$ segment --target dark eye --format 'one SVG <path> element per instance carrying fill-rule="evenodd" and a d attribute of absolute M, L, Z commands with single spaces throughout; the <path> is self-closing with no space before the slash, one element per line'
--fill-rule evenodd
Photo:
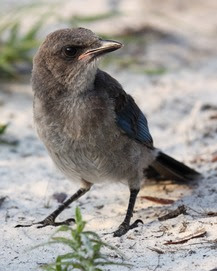
<path fill-rule="evenodd" d="M 63 52 L 65 56 L 71 58 L 75 57 L 78 52 L 78 49 L 74 47 L 70 46 L 67 46 L 63 48 Z"/>

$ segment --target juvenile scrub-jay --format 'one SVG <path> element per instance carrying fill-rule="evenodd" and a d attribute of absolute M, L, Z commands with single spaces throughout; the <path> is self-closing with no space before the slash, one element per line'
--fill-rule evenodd
<path fill-rule="evenodd" d="M 148 128 L 148 124 L 144 115 L 136 104 L 133 98 L 125 92 L 120 84 L 111 76 L 97 67 L 97 60 L 106 53 L 114 51 L 122 47 L 121 43 L 114 41 L 101 39 L 91 31 L 83 28 L 76 28 L 72 29 L 62 29 L 49 34 L 39 49 L 34 59 L 32 77 L 32 83 L 34 94 L 34 118 L 38 134 L 55 164 L 66 177 L 74 182 L 78 181 L 81 185 L 80 189 L 44 220 L 33 224 L 40 224 L 41 226 L 66 224 L 74 219 L 69 219 L 62 222 L 55 222 L 56 217 L 71 203 L 87 192 L 93 184 L 110 180 L 114 182 L 126 181 L 130 190 L 130 198 L 126 216 L 118 229 L 114 232 L 114 236 L 121 236 L 133 227 L 130 223 L 136 198 L 140 188 L 141 180 L 145 177 L 163 177 L 181 181 L 198 178 L 199 173 L 170 157 L 154 147 L 152 138 Z"/>

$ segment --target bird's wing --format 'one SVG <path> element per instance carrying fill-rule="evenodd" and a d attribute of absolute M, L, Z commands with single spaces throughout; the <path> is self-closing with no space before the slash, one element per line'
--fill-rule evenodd
<path fill-rule="evenodd" d="M 126 95 L 126 100 L 124 105 L 122 105 L 122 108 L 116 108 L 116 122 L 119 127 L 131 138 L 149 147 L 153 147 L 153 140 L 149 131 L 147 120 L 146 118 L 130 95 Z"/>
<path fill-rule="evenodd" d="M 149 131 L 147 120 L 146 118 L 135 102 L 133 98 L 125 92 L 120 84 L 113 78 L 105 72 L 99 70 L 96 77 L 96 85 L 95 85 L 98 89 L 106 91 L 111 99 L 114 101 L 116 117 L 116 121 L 117 125 L 128 137 L 145 145 L 148 147 L 153 148 L 153 140 Z"/>

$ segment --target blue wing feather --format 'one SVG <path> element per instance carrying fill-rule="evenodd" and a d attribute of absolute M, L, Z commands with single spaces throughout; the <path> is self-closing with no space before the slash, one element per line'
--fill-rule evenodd
<path fill-rule="evenodd" d="M 118 126 L 131 138 L 137 141 L 150 147 L 153 147 L 153 140 L 149 131 L 147 119 L 138 107 L 134 101 L 131 96 L 126 97 L 128 98 L 126 103 L 122 110 L 116 111 L 116 121 Z"/>

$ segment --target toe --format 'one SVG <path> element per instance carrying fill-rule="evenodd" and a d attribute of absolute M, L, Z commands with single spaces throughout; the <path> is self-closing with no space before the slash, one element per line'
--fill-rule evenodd
<path fill-rule="evenodd" d="M 118 230 L 115 231 L 113 235 L 115 237 L 120 237 L 128 232 L 129 228 L 129 225 L 123 224 L 121 224 L 118 229 Z"/>

